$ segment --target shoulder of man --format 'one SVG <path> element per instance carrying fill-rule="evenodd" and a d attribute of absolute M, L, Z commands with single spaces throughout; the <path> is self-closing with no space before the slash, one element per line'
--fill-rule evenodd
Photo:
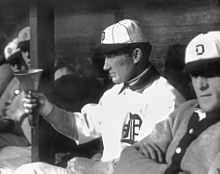
<path fill-rule="evenodd" d="M 5 89 L 0 98 L 0 113 L 3 114 L 3 110 L 5 109 L 6 103 L 10 103 L 12 100 L 14 96 L 14 91 L 19 89 L 19 83 L 18 81 L 15 77 L 11 79 L 11 80 Z"/>
<path fill-rule="evenodd" d="M 208 174 L 220 174 L 220 155 L 219 153 L 212 163 L 210 168 Z"/>
<path fill-rule="evenodd" d="M 174 111 L 169 117 L 172 121 L 172 125 L 173 129 L 174 130 L 178 129 L 181 124 L 188 124 L 188 121 L 191 117 L 194 111 L 197 107 L 198 105 L 198 101 L 196 99 L 192 99 L 192 100 L 187 101 L 183 103 L 176 109 Z"/>
<path fill-rule="evenodd" d="M 170 96 L 174 98 L 175 102 L 175 108 L 181 104 L 185 102 L 186 99 L 185 98 L 173 85 L 168 82 L 168 80 L 163 77 L 160 77 L 157 82 L 156 81 L 158 87 L 164 89 L 163 93 L 164 92 L 166 93 Z"/>
<path fill-rule="evenodd" d="M 123 86 L 123 83 L 119 84 L 116 84 L 114 85 L 110 88 L 105 91 L 102 96 L 100 100 L 102 100 L 104 98 L 116 95 L 118 95 Z"/>
<path fill-rule="evenodd" d="M 167 133 L 168 131 L 170 136 L 171 134 L 173 138 L 175 134 L 176 134 L 178 130 L 181 131 L 185 131 L 185 129 L 179 127 L 185 127 L 188 125 L 189 119 L 190 119 L 197 104 L 197 101 L 195 100 L 191 100 L 186 102 L 181 105 L 165 119 L 164 120 L 157 123 L 149 136 L 151 140 L 152 138 L 156 140 L 157 139 L 159 140 L 160 138 L 165 139 L 167 138 Z M 143 143 L 145 141 L 144 139 Z M 157 138 L 160 137 L 159 139 Z M 163 134 L 165 135 L 162 135 Z"/>
<path fill-rule="evenodd" d="M 155 84 L 162 86 L 171 90 L 175 89 L 176 90 L 175 86 L 170 83 L 165 77 L 160 76 L 160 78 L 155 81 L 156 83 Z"/>
<path fill-rule="evenodd" d="M 174 88 L 164 77 L 160 76 L 160 77 L 152 82 L 151 85 L 146 86 L 144 91 L 152 90 L 156 89 L 154 90 L 172 91 Z"/>
<path fill-rule="evenodd" d="M 177 97 L 181 104 L 182 103 L 185 101 L 185 98 L 163 77 L 161 75 L 161 77 L 154 81 L 150 86 L 146 87 L 144 91 L 142 92 L 148 96 L 163 96 L 163 101 L 164 99 L 169 101 L 171 100 L 173 101 L 177 99 Z"/>

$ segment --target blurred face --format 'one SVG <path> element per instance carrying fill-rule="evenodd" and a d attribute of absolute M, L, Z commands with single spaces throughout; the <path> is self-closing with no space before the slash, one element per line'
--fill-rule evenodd
<path fill-rule="evenodd" d="M 11 68 L 13 72 L 25 72 L 27 70 L 26 66 L 21 65 L 23 66 L 19 66 L 16 64 L 14 65 L 10 65 Z"/>
<path fill-rule="evenodd" d="M 19 59 L 17 63 L 11 64 L 10 65 L 11 68 L 13 72 L 25 72 L 29 69 L 30 69 L 31 66 L 30 62 L 31 64 L 30 59 L 29 52 L 25 52 L 21 51 L 21 56 L 23 56 L 16 59 Z"/>
<path fill-rule="evenodd" d="M 21 51 L 22 56 L 28 68 L 29 69 L 30 69 L 31 63 L 30 59 L 30 55 L 28 51 Z"/>
<path fill-rule="evenodd" d="M 199 76 L 192 76 L 192 82 L 197 98 L 201 108 L 202 109 L 206 112 L 219 112 L 220 110 L 220 76 L 209 77 Z"/>
<path fill-rule="evenodd" d="M 106 55 L 105 57 L 105 61 L 103 69 L 109 73 L 109 76 L 115 84 L 121 83 L 131 79 L 132 78 L 132 74 L 134 67 L 134 65 L 132 57 L 127 54 L 123 53 L 125 54 L 116 54 Z"/>

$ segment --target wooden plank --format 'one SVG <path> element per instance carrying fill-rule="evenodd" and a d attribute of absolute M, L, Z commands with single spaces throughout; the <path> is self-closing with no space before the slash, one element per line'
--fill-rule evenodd
<path fill-rule="evenodd" d="M 30 42 L 31 50 L 30 49 L 31 57 L 31 63 L 33 68 L 43 68 L 44 70 L 40 83 L 40 90 L 46 93 L 48 89 L 47 88 L 49 83 L 52 79 L 54 55 L 54 12 L 50 7 L 41 5 L 38 1 L 37 3 L 32 4 L 30 8 L 30 14 L 31 38 L 31 44 Z M 45 161 L 49 162 L 51 158 L 50 156 L 49 146 L 47 145 L 48 137 L 45 140 L 45 136 L 50 132 L 44 129 L 47 127 L 42 125 L 46 125 L 45 121 L 37 115 L 34 117 L 38 117 L 37 122 L 37 126 L 32 129 L 32 161 Z"/>

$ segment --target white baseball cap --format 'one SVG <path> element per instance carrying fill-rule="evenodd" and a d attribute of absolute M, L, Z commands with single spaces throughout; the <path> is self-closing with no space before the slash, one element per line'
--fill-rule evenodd
<path fill-rule="evenodd" d="M 120 49 L 132 44 L 143 43 L 147 43 L 149 44 L 141 28 L 139 23 L 137 21 L 129 19 L 125 19 L 109 26 L 105 29 L 104 30 L 101 35 L 101 44 L 99 48 L 102 53 L 112 52 L 112 51 Z"/>
<path fill-rule="evenodd" d="M 31 37 L 30 34 L 30 26 L 27 26 L 23 28 L 18 32 L 18 42 L 20 42 L 29 41 Z"/>
<path fill-rule="evenodd" d="M 20 48 L 18 48 L 18 39 L 16 38 L 14 39 L 10 42 L 8 43 L 4 49 L 4 52 L 5 62 L 9 64 L 14 67 L 16 65 L 17 68 L 19 68 L 15 70 L 14 68 L 11 70 L 15 71 L 19 71 L 17 70 L 21 71 L 18 69 L 22 67 L 26 68 L 27 65 L 26 65 L 24 60 L 22 56 Z"/>
<path fill-rule="evenodd" d="M 189 43 L 186 48 L 185 53 L 185 68 L 189 71 L 209 71 L 217 71 L 218 67 L 216 67 L 220 65 L 220 31 L 211 31 L 209 32 L 200 34 L 193 38 Z"/>
<path fill-rule="evenodd" d="M 185 62 L 186 64 L 192 62 L 200 60 L 206 60 L 211 59 L 220 58 L 220 31 L 211 31 L 209 32 L 204 34 L 200 34 L 192 39 L 189 43 L 186 48 L 185 57 Z"/>

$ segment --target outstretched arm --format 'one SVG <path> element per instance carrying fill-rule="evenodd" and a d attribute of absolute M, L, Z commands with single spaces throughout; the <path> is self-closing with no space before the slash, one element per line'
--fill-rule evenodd
<path fill-rule="evenodd" d="M 47 97 L 43 94 L 38 92 L 33 92 L 29 94 L 24 98 L 24 106 L 27 114 L 28 113 L 32 112 L 32 110 L 37 109 L 40 114 L 46 120 L 59 132 L 68 137 L 75 140 L 76 142 L 80 143 L 84 143 L 89 141 L 100 136 L 100 134 L 95 128 L 97 127 L 96 124 L 98 121 L 93 114 L 87 113 L 74 112 L 74 113 L 66 111 L 60 108 L 59 108 L 48 101 Z"/>

